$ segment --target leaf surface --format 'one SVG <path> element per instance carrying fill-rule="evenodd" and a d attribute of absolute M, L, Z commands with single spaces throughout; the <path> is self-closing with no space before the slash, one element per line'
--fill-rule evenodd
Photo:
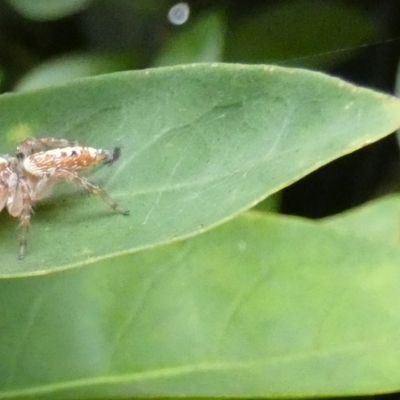
<path fill-rule="evenodd" d="M 372 241 L 399 246 L 400 244 L 400 196 L 396 195 L 392 195 L 376 200 L 372 201 L 362 206 L 334 216 L 326 218 L 321 221 L 324 225 L 352 235 L 369 238 Z"/>
<path fill-rule="evenodd" d="M 97 262 L 93 266 L 42 276 L 0 281 L 0 398 L 36 396 L 42 398 L 115 398 L 119 396 L 186 396 L 259 397 L 356 395 L 400 390 L 400 248 L 337 232 L 320 224 L 286 217 L 251 212 L 196 238 L 123 257 L 123 266 L 110 259 Z"/>
<path fill-rule="evenodd" d="M 112 74 L 81 80 L 62 86 L 17 94 L 5 95 L 0 98 L 0 122 L 3 134 L 3 152 L 9 151 L 26 136 L 52 136 L 72 138 L 97 148 L 122 147 L 122 158 L 110 168 L 104 168 L 90 178 L 107 190 L 112 197 L 132 213 L 129 217 L 116 216 L 101 200 L 84 196 L 79 190 L 69 187 L 57 192 L 49 199 L 37 206 L 32 225 L 27 256 L 24 262 L 17 261 L 17 223 L 4 212 L 0 217 L 0 276 L 31 274 L 89 264 L 97 260 L 154 246 L 200 233 L 235 216 L 264 198 L 332 160 L 386 136 L 400 126 L 400 100 L 355 86 L 322 74 L 308 71 L 267 66 L 252 66 L 217 64 L 201 64 Z"/>

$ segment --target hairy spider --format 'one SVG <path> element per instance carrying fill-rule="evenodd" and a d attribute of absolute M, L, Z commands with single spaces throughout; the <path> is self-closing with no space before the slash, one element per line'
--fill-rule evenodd
<path fill-rule="evenodd" d="M 115 211 L 124 215 L 128 215 L 129 211 L 122 209 L 104 190 L 90 182 L 80 174 L 97 165 L 106 164 L 110 165 L 120 157 L 120 148 L 116 147 L 113 152 L 83 146 L 76 141 L 70 141 L 65 139 L 32 137 L 23 141 L 17 146 L 15 156 L 5 155 L 0 155 L 0 211 L 6 207 L 10 215 L 19 219 L 21 228 L 19 254 L 19 258 L 24 259 L 30 219 L 33 212 L 32 207 L 35 202 L 48 196 L 56 183 L 63 181 L 71 182 L 88 191 L 101 197 Z"/>

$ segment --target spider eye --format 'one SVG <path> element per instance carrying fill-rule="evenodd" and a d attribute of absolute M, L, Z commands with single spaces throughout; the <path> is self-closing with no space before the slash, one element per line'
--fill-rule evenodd
<path fill-rule="evenodd" d="M 25 157 L 25 156 L 22 152 L 18 152 L 17 154 L 16 152 L 16 158 L 20 161 L 22 161 Z"/>
<path fill-rule="evenodd" d="M 113 155 L 112 160 L 113 162 L 119 159 L 120 155 L 121 155 L 121 151 L 120 147 L 115 147 L 113 151 Z"/>
<path fill-rule="evenodd" d="M 120 148 L 121 147 L 115 147 L 112 154 L 108 158 L 105 162 L 105 164 L 111 165 L 113 163 L 119 158 L 121 153 Z"/>

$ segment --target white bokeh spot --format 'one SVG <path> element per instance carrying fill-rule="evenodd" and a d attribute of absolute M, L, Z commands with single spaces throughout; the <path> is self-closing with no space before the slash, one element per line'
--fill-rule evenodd
<path fill-rule="evenodd" d="M 188 4 L 184 2 L 180 2 L 171 7 L 168 13 L 168 19 L 172 24 L 177 25 L 181 25 L 185 23 L 189 18 L 190 13 L 190 9 Z"/>

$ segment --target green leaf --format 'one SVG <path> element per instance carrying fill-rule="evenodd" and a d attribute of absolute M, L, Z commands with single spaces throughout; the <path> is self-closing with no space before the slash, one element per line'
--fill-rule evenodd
<path fill-rule="evenodd" d="M 400 196 L 396 195 L 392 195 L 369 203 L 365 205 L 341 214 L 321 220 L 323 224 L 329 227 L 334 228 L 342 232 L 368 238 L 373 241 L 400 246 Z"/>
<path fill-rule="evenodd" d="M 39 398 L 115 398 L 119 396 L 166 396 L 281 397 L 350 395 L 379 393 L 400 390 L 400 248 L 336 232 L 319 224 L 292 218 L 252 213 L 238 218 L 208 233 L 186 241 L 123 257 L 123 266 L 112 259 L 97 262 L 91 267 L 42 276 L 0 281 L 0 398 L 35 396 Z"/>
<path fill-rule="evenodd" d="M 15 8 L 20 13 L 27 18 L 42 21 L 58 19 L 75 13 L 86 7 L 88 0 L 13 0 L 7 0 L 9 4 Z"/>
<path fill-rule="evenodd" d="M 400 126 L 400 100 L 348 84 L 320 73 L 267 66 L 205 64 L 112 74 L 73 82 L 67 85 L 29 92 L 2 96 L 0 100 L 0 119 L 5 147 L 2 151 L 12 151 L 16 143 L 27 135 L 46 135 L 75 138 L 91 146 L 102 148 L 122 147 L 122 159 L 110 168 L 104 168 L 91 179 L 106 189 L 114 199 L 132 212 L 128 218 L 116 215 L 99 199 L 84 197 L 77 189 L 69 188 L 56 194 L 37 208 L 33 220 L 27 257 L 23 262 L 16 261 L 17 243 L 16 221 L 2 213 L 0 236 L 0 275 L 23 275 L 89 264 L 99 259 L 135 251 L 200 233 L 235 216 L 264 198 L 330 161 L 387 135 Z"/>
<path fill-rule="evenodd" d="M 318 68 L 337 63 L 347 59 L 353 52 L 348 49 L 358 49 L 359 45 L 377 36 L 375 26 L 362 9 L 351 7 L 342 2 L 318 2 L 311 0 L 303 0 L 294 2 L 281 2 L 273 6 L 269 5 L 254 16 L 246 19 L 231 30 L 227 36 L 225 60 L 238 62 L 253 63 L 282 63 L 289 65 L 304 66 Z"/>
<path fill-rule="evenodd" d="M 282 192 L 278 192 L 268 197 L 264 200 L 257 204 L 253 209 L 259 211 L 264 212 L 269 212 L 278 211 L 280 208 L 281 204 Z"/>
<path fill-rule="evenodd" d="M 225 21 L 222 13 L 218 12 L 212 12 L 200 18 L 187 29 L 182 32 L 178 31 L 175 36 L 170 39 L 168 44 L 163 48 L 162 52 L 158 57 L 154 63 L 155 66 L 162 66 L 201 62 L 210 62 L 221 61 L 223 49 L 225 32 Z M 185 27 L 174 27 L 175 30 L 181 29 Z"/>
<path fill-rule="evenodd" d="M 75 79 L 90 76 L 125 70 L 133 68 L 133 60 L 127 56 L 116 54 L 88 54 L 76 54 L 64 56 L 45 62 L 32 69 L 28 73 L 23 76 L 14 89 L 16 91 L 25 91 L 60 84 L 66 83 Z"/>

